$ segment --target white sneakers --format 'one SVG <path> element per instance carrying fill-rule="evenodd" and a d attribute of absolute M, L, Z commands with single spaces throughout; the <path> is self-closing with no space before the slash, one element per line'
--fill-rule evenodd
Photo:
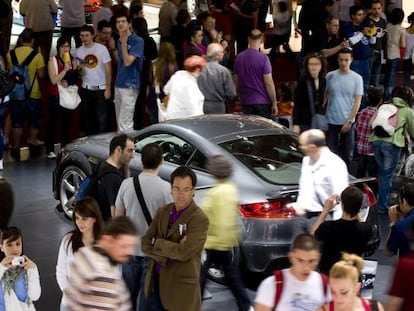
<path fill-rule="evenodd" d="M 48 152 L 50 153 L 46 153 L 48 154 L 46 155 L 48 159 L 55 159 L 56 158 L 56 154 L 53 152 Z"/>

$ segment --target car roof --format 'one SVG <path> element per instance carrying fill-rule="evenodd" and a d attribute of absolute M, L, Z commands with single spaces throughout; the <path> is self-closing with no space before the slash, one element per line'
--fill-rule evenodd
<path fill-rule="evenodd" d="M 242 135 L 248 136 L 254 133 L 261 132 L 266 133 L 275 132 L 275 134 L 288 133 L 292 133 L 281 125 L 269 119 L 257 116 L 248 115 L 219 114 L 215 115 L 205 115 L 187 118 L 170 120 L 150 126 L 147 130 L 161 130 L 166 128 L 164 127 L 173 127 L 185 129 L 186 131 L 190 131 L 212 141 L 221 141 L 225 138 L 234 137 Z"/>

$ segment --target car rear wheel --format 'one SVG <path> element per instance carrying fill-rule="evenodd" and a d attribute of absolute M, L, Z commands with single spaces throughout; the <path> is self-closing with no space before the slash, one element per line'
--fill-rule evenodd
<path fill-rule="evenodd" d="M 207 274 L 207 278 L 216 283 L 227 286 L 227 284 L 223 270 L 221 266 L 214 263 L 213 262 L 209 269 Z M 233 264 L 235 265 L 239 265 L 240 263 L 240 249 L 238 248 L 234 248 L 233 257 Z M 202 255 L 202 263 L 204 263 L 206 259 L 206 254 L 205 250 L 203 250 Z"/>
<path fill-rule="evenodd" d="M 81 183 L 87 176 L 85 172 L 80 168 L 76 166 L 71 165 L 64 169 L 60 179 L 59 186 L 59 197 L 62 209 L 66 216 L 70 218 L 72 217 L 73 205 L 75 199 L 75 195 L 78 188 Z"/>
<path fill-rule="evenodd" d="M 405 170 L 404 172 L 406 177 L 410 178 L 414 178 L 414 154 L 412 154 L 406 159 L 405 164 Z"/>

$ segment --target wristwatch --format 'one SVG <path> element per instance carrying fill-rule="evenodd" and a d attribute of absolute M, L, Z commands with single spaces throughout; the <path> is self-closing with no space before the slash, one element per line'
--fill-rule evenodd
<path fill-rule="evenodd" d="M 351 120 L 347 120 L 347 123 L 350 125 L 352 125 L 353 122 Z"/>

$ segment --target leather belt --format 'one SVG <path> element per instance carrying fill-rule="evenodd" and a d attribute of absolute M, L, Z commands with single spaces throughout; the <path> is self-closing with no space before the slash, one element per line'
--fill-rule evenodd
<path fill-rule="evenodd" d="M 106 89 L 106 85 L 95 85 L 97 86 L 91 85 L 82 85 L 82 88 L 87 89 L 93 91 L 101 90 L 105 90 Z"/>
<path fill-rule="evenodd" d="M 321 214 L 321 211 L 305 211 L 305 217 L 308 219 L 312 218 L 317 217 Z M 334 211 L 331 211 L 330 210 L 329 214 L 332 218 L 333 212 Z"/>

